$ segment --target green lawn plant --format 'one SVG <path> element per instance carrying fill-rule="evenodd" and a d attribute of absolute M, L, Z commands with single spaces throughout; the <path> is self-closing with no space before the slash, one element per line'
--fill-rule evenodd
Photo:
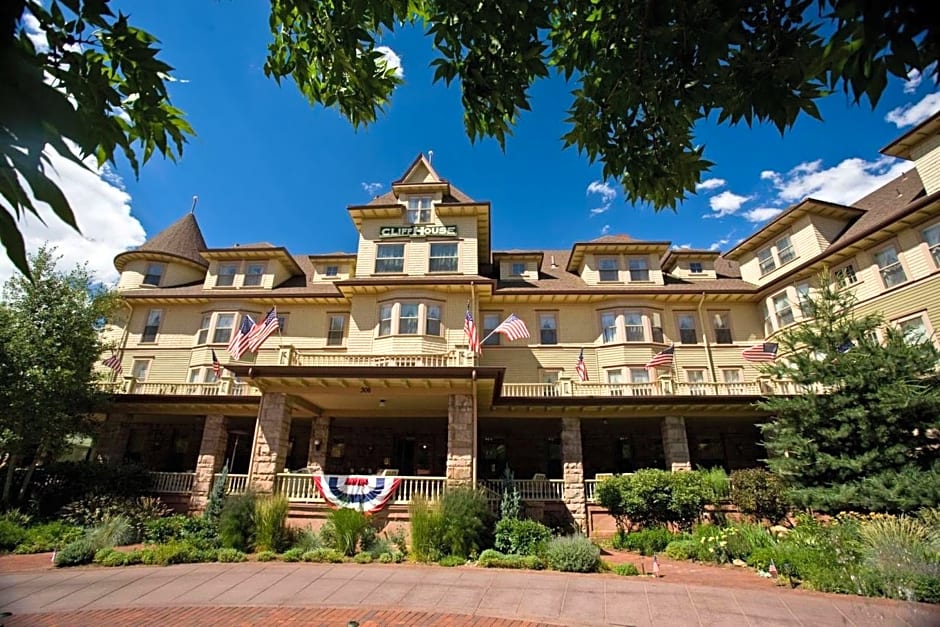
<path fill-rule="evenodd" d="M 613 539 L 613 546 L 617 549 L 637 552 L 645 556 L 651 556 L 663 551 L 670 542 L 681 538 L 684 536 L 675 534 L 663 527 L 652 527 L 647 529 L 624 534 L 618 532 Z"/>
<path fill-rule="evenodd" d="M 326 546 L 337 551 L 343 555 L 352 557 L 358 551 L 364 538 L 374 537 L 374 532 L 370 533 L 371 529 L 370 522 L 367 516 L 359 510 L 341 507 L 331 512 L 320 533 L 321 539 Z"/>
<path fill-rule="evenodd" d="M 249 492 L 244 494 L 231 496 L 225 499 L 225 501 L 219 523 L 219 537 L 221 546 L 225 548 L 231 548 L 246 552 L 253 547 L 255 532 L 255 495 Z"/>
<path fill-rule="evenodd" d="M 528 519 L 504 518 L 496 523 L 494 544 L 496 549 L 506 554 L 525 555 L 538 555 L 552 538 L 552 532 L 548 527 L 539 522 Z"/>
<path fill-rule="evenodd" d="M 289 503 L 287 497 L 283 495 L 271 495 L 256 500 L 254 516 L 254 550 L 259 551 L 270 551 L 277 552 L 285 549 L 288 544 L 287 518 L 289 507 Z"/>

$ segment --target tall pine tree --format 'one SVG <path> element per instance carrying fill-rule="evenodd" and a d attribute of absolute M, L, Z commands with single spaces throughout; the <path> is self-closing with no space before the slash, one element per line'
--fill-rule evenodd
<path fill-rule="evenodd" d="M 806 321 L 784 330 L 779 337 L 778 360 L 761 368 L 778 380 L 791 381 L 805 391 L 799 395 L 770 397 L 759 404 L 776 418 L 762 427 L 770 469 L 789 483 L 794 504 L 828 513 L 848 509 L 878 511 L 906 511 L 940 503 L 940 380 L 937 369 L 940 355 L 931 338 L 908 336 L 876 314 L 858 315 L 852 312 L 856 301 L 850 290 L 842 289 L 830 274 L 819 275 L 815 292 L 801 304 Z"/>

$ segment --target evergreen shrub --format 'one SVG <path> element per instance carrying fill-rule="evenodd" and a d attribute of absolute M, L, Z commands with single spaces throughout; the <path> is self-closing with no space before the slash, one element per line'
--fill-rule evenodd
<path fill-rule="evenodd" d="M 255 524 L 254 516 L 256 496 L 251 492 L 226 498 L 220 519 L 218 532 L 221 546 L 225 548 L 233 548 L 245 552 L 249 551 L 253 545 L 254 540 Z"/>
<path fill-rule="evenodd" d="M 580 535 L 558 537 L 549 542 L 545 550 L 545 559 L 550 569 L 566 572 L 595 572 L 598 566 L 600 551 L 588 538 Z"/>
<path fill-rule="evenodd" d="M 651 528 L 625 534 L 617 533 L 614 538 L 613 543 L 614 548 L 636 552 L 646 556 L 651 556 L 664 550 L 671 541 L 683 538 L 663 527 L 653 527 Z"/>
<path fill-rule="evenodd" d="M 789 508 L 786 496 L 786 487 L 780 478 L 766 470 L 758 468 L 735 470 L 731 475 L 731 501 L 742 514 L 753 516 L 758 520 L 767 519 L 773 524 L 785 517 Z"/>
<path fill-rule="evenodd" d="M 617 575 L 624 576 L 637 576 L 640 574 L 639 571 L 635 565 L 631 563 L 624 563 L 615 566 L 613 570 Z"/>
<path fill-rule="evenodd" d="M 552 532 L 548 527 L 536 521 L 527 519 L 503 518 L 496 523 L 494 547 L 502 553 L 522 555 L 536 555 L 552 539 Z"/>

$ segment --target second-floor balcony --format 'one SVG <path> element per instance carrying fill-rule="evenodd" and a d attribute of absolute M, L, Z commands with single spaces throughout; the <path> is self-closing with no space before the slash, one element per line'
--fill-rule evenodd
<path fill-rule="evenodd" d="M 174 396 L 261 396 L 261 391 L 245 382 L 237 381 L 229 377 L 224 377 L 220 380 L 210 383 L 169 382 L 157 381 L 141 381 L 132 376 L 126 376 L 113 382 L 104 382 L 100 384 L 103 389 L 114 394 L 128 394 Z"/>
<path fill-rule="evenodd" d="M 789 382 L 774 381 L 767 379 L 749 382 L 676 382 L 669 378 L 662 378 L 658 381 L 637 383 L 608 383 L 580 382 L 562 378 L 558 381 L 551 383 L 503 383 L 501 397 L 518 398 L 592 397 L 598 398 L 611 397 L 658 397 L 691 396 L 724 397 L 747 396 L 785 395 L 800 394 L 813 391 Z"/>

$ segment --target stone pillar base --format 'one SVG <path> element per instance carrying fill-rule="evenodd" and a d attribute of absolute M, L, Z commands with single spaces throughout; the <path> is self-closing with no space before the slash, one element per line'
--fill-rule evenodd
<path fill-rule="evenodd" d="M 214 481 L 215 476 L 222 468 L 228 434 L 225 425 L 225 416 L 213 414 L 205 417 L 202 438 L 191 495 L 190 506 L 190 511 L 200 512 L 205 509 Z"/>
<path fill-rule="evenodd" d="M 586 532 L 587 526 L 586 498 L 584 484 L 583 459 L 580 418 L 567 418 L 562 418 L 561 446 L 562 450 L 564 488 L 564 502 L 576 525 L 582 532 Z"/>
<path fill-rule="evenodd" d="M 249 482 L 250 488 L 257 494 L 274 494 L 277 474 L 283 471 L 286 460 L 291 417 L 291 406 L 286 393 L 266 393 L 262 398 L 256 425 Z"/>
<path fill-rule="evenodd" d="M 666 416 L 662 422 L 662 437 L 666 465 L 673 470 L 691 470 L 690 455 L 684 417 Z"/>
<path fill-rule="evenodd" d="M 474 407 L 472 395 L 450 395 L 448 406 L 448 451 L 446 463 L 446 478 L 448 487 L 459 485 L 471 485 L 473 480 L 473 449 Z"/>

